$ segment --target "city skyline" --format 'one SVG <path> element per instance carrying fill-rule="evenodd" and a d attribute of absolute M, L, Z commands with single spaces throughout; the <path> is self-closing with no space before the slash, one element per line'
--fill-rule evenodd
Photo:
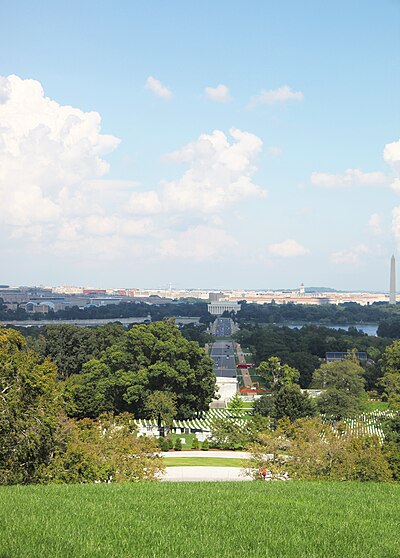
<path fill-rule="evenodd" d="M 0 6 L 0 195 L 0 247 L 3 281 L 10 284 L 164 286 L 170 282 L 178 288 L 213 288 L 286 289 L 300 284 L 332 287 L 338 290 L 388 292 L 388 260 L 400 248 L 400 108 L 400 40 L 398 32 L 400 5 L 393 1 L 354 3 L 339 3 L 317 6 L 310 0 L 279 3 L 253 0 L 249 3 L 205 2 L 197 5 L 181 2 L 165 3 L 153 0 L 144 5 L 120 0 L 112 5 L 102 5 L 90 0 L 74 11 L 68 2 L 43 0 L 38 7 L 26 1 Z"/>

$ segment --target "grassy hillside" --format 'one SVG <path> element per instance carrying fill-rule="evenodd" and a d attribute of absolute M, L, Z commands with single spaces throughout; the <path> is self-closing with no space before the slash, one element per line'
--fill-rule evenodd
<path fill-rule="evenodd" d="M 66 485 L 1 487 L 0 492 L 0 558 L 7 558 L 126 558 L 221 557 L 228 558 L 248 556 L 254 558 L 398 558 L 398 519 L 400 511 L 400 485 L 349 483 L 308 483 L 302 482 L 270 483 L 260 482 L 242 483 L 173 483 L 98 485 Z"/>

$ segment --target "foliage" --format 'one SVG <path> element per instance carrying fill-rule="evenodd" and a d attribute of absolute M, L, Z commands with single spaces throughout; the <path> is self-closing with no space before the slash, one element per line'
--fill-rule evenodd
<path fill-rule="evenodd" d="M 148 418 L 153 411 L 149 409 L 148 397 L 156 391 L 174 395 L 177 415 L 180 418 L 190 418 L 206 410 L 215 393 L 216 382 L 212 361 L 197 343 L 186 340 L 172 322 L 164 321 L 135 327 L 128 332 L 116 343 L 106 349 L 99 359 L 93 359 L 83 365 L 82 374 L 72 375 L 65 383 L 65 396 L 69 403 L 68 410 L 69 414 L 78 418 L 89 417 L 94 418 L 103 412 L 130 412 L 139 418 Z M 169 417 L 172 411 L 171 400 L 169 406 Z"/>
<path fill-rule="evenodd" d="M 117 482 L 147 480 L 155 480 L 163 470 L 163 463 L 157 452 L 157 444 L 155 439 L 144 437 L 137 437 L 132 416 L 125 414 L 118 417 L 110 415 L 104 415 L 98 420 L 84 419 L 80 421 L 69 420 L 64 424 L 65 438 L 65 446 L 57 453 L 45 472 L 43 482 L 69 483 L 108 482 Z"/>
<path fill-rule="evenodd" d="M 376 389 L 379 370 L 377 363 L 390 340 L 367 335 L 353 328 L 348 331 L 343 329 L 336 330 L 316 325 L 307 325 L 297 328 L 282 327 L 274 325 L 261 326 L 245 323 L 236 335 L 237 340 L 244 346 L 249 347 L 255 358 L 257 365 L 272 356 L 278 357 L 281 363 L 300 370 L 300 387 L 308 388 L 311 382 L 313 371 L 319 367 L 327 352 L 332 351 L 344 352 L 354 348 L 358 350 L 367 352 L 370 361 L 364 365 L 364 376 L 367 382 L 366 389 Z"/>
<path fill-rule="evenodd" d="M 310 398 L 307 393 L 303 393 L 300 388 L 295 382 L 299 380 L 299 372 L 295 369 L 286 364 L 282 365 L 277 357 L 270 357 L 267 361 L 263 361 L 257 369 L 258 374 L 265 379 L 271 390 L 271 395 L 264 395 L 254 404 L 254 413 L 263 416 L 268 416 L 277 421 L 287 416 L 292 421 L 302 417 L 311 416 L 315 414 L 315 407 L 313 402 Z"/>
<path fill-rule="evenodd" d="M 317 399 L 317 405 L 320 411 L 339 420 L 345 417 L 350 417 L 360 413 L 363 409 L 367 399 L 366 393 L 364 389 L 365 381 L 362 376 L 363 370 L 359 364 L 351 358 L 340 361 L 323 364 L 313 375 L 313 386 L 325 390 Z"/>
<path fill-rule="evenodd" d="M 271 395 L 263 395 L 254 405 L 254 414 L 272 418 L 276 421 L 286 417 L 293 421 L 300 418 L 314 415 L 316 411 L 314 402 L 307 393 L 303 393 L 298 385 L 294 384 L 292 385 L 284 385 L 280 388 L 272 392 Z"/>
<path fill-rule="evenodd" d="M 59 417 L 62 413 L 61 402 L 56 383 L 56 367 L 47 359 L 41 362 L 36 354 L 28 348 L 22 336 L 14 330 L 0 328 L 0 484 L 28 483 L 40 481 L 43 468 L 51 461 L 55 447 Z"/>
<path fill-rule="evenodd" d="M 396 411 L 400 411 L 400 341 L 394 341 L 392 345 L 386 348 L 385 352 L 383 355 L 381 363 L 381 368 L 383 375 L 380 381 L 381 386 L 385 389 L 387 396 L 390 408 Z"/>
<path fill-rule="evenodd" d="M 162 423 L 166 424 L 168 428 L 170 428 L 176 415 L 176 403 L 175 405 L 176 398 L 174 394 L 160 391 L 155 391 L 148 396 L 146 404 L 146 408 L 149 413 L 150 418 L 157 420 L 160 429 Z"/>
<path fill-rule="evenodd" d="M 266 361 L 261 362 L 257 370 L 257 374 L 265 380 L 268 387 L 278 388 L 286 384 L 291 384 L 299 380 L 300 375 L 298 371 L 286 364 L 281 364 L 279 358 L 272 356 Z"/>
<path fill-rule="evenodd" d="M 99 358 L 102 352 L 121 338 L 124 334 L 124 328 L 118 324 L 107 324 L 103 326 L 95 328 L 91 327 L 82 327 L 66 324 L 45 326 L 40 332 L 40 336 L 36 346 L 40 351 L 44 357 L 51 357 L 57 365 L 60 378 L 64 379 L 73 374 L 79 374 L 82 370 L 83 365 L 93 358 Z"/>
<path fill-rule="evenodd" d="M 158 445 L 161 450 L 161 451 L 165 452 L 169 451 L 170 447 L 170 444 L 169 439 L 163 436 L 162 436 L 158 438 Z"/>
<path fill-rule="evenodd" d="M 192 449 L 197 450 L 199 449 L 199 441 L 197 437 L 196 436 L 193 438 L 192 445 Z"/>
<path fill-rule="evenodd" d="M 202 442 L 201 450 L 204 451 L 208 451 L 209 449 L 209 442 L 207 438 Z"/>
<path fill-rule="evenodd" d="M 250 431 L 246 424 L 242 425 L 228 418 L 218 418 L 213 421 L 211 428 L 211 446 L 223 449 L 241 449 L 250 441 Z"/>
<path fill-rule="evenodd" d="M 383 452 L 388 462 L 394 481 L 400 481 L 400 416 L 398 413 L 393 419 L 389 420 L 385 426 L 385 437 L 383 445 Z"/>
<path fill-rule="evenodd" d="M 241 310 L 237 313 L 236 318 L 241 326 L 249 323 L 272 324 L 289 322 L 298 323 L 304 323 L 311 322 L 315 323 L 341 325 L 354 324 L 377 323 L 386 319 L 394 320 L 400 316 L 400 310 L 396 307 L 388 304 L 376 303 L 369 305 L 362 305 L 355 303 L 316 305 L 305 305 L 290 303 L 281 305 L 277 304 L 254 304 L 241 301 Z"/>
<path fill-rule="evenodd" d="M 320 418 L 302 418 L 291 424 L 287 422 L 279 422 L 276 430 L 264 433 L 260 436 L 259 441 L 251 446 L 251 459 L 246 465 L 256 478 L 261 468 L 267 468 L 271 473 L 273 478 L 283 478 L 286 473 L 292 478 L 307 480 L 347 480 L 370 481 L 387 481 L 391 479 L 391 473 L 380 442 L 379 438 L 375 436 L 361 436 L 345 430 L 340 436 L 330 425 L 322 422 Z"/>
<path fill-rule="evenodd" d="M 177 437 L 175 441 L 174 448 L 175 451 L 181 451 L 182 449 L 182 443 L 181 438 Z"/>
<path fill-rule="evenodd" d="M 235 416 L 236 416 L 240 415 L 244 408 L 244 404 L 243 401 L 237 393 L 228 401 L 227 407 L 231 413 Z"/>

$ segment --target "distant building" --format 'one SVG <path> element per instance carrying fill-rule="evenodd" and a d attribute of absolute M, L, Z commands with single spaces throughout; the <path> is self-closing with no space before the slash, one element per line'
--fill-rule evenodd
<path fill-rule="evenodd" d="M 224 298 L 224 293 L 220 292 L 210 292 L 209 295 L 209 301 L 212 302 L 218 302 L 222 299 Z"/>
<path fill-rule="evenodd" d="M 208 312 L 213 315 L 217 316 L 221 316 L 225 312 L 232 312 L 236 313 L 241 310 L 241 305 L 237 302 L 225 301 L 220 302 L 212 302 L 208 304 Z"/>
<path fill-rule="evenodd" d="M 334 362 L 341 361 L 350 355 L 349 354 L 348 352 L 326 352 L 326 362 Z M 367 353 L 365 352 L 356 352 L 355 355 L 360 361 L 367 361 Z"/>

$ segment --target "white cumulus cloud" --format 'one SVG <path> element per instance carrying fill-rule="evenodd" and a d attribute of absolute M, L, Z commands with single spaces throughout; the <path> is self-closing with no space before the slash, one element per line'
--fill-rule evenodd
<path fill-rule="evenodd" d="M 350 249 L 336 252 L 331 254 L 330 259 L 333 264 L 342 265 L 347 265 L 356 266 L 360 264 L 362 260 L 362 256 L 369 253 L 368 247 L 363 244 L 360 244 Z"/>
<path fill-rule="evenodd" d="M 300 91 L 293 91 L 289 86 L 285 85 L 276 89 L 270 90 L 263 90 L 258 95 L 252 96 L 247 107 L 251 109 L 254 108 L 258 105 L 263 104 L 270 105 L 278 103 L 284 103 L 288 101 L 300 101 L 304 99 L 304 94 Z"/>
<path fill-rule="evenodd" d="M 269 254 L 276 257 L 285 258 L 290 258 L 305 255 L 310 251 L 297 241 L 293 239 L 289 239 L 279 243 L 271 244 L 268 246 L 268 250 Z"/>
<path fill-rule="evenodd" d="M 342 174 L 333 174 L 317 172 L 312 173 L 311 180 L 312 185 L 327 188 L 360 186 L 373 186 L 388 185 L 388 177 L 382 172 L 364 172 L 358 169 L 348 169 Z"/>
<path fill-rule="evenodd" d="M 166 212 L 173 213 L 184 213 L 188 212 L 204 214 L 211 214 L 221 211 L 228 205 L 242 201 L 247 198 L 260 198 L 265 197 L 267 191 L 254 183 L 252 177 L 257 169 L 254 165 L 254 160 L 262 148 L 262 141 L 256 135 L 236 129 L 230 129 L 231 142 L 221 130 L 216 130 L 211 134 L 202 134 L 199 138 L 167 156 L 170 161 L 187 164 L 188 168 L 180 178 L 176 180 L 162 182 L 159 191 L 136 192 L 132 194 L 128 207 L 132 212 L 147 214 Z"/>
<path fill-rule="evenodd" d="M 191 228 L 177 235 L 173 238 L 168 238 L 162 241 L 159 248 L 159 253 L 163 258 L 172 259 L 186 259 L 201 262 L 215 259 L 216 256 L 220 256 L 236 249 L 238 245 L 237 241 L 220 228 L 201 225 Z"/>
<path fill-rule="evenodd" d="M 153 93 L 157 96 L 164 99 L 168 100 L 172 98 L 173 94 L 171 90 L 166 86 L 162 84 L 159 80 L 151 76 L 146 79 L 145 88 Z"/>
<path fill-rule="evenodd" d="M 205 87 L 205 93 L 207 98 L 213 101 L 224 103 L 231 101 L 232 99 L 230 95 L 229 90 L 227 86 L 222 84 L 220 84 L 214 88 L 212 87 Z"/>
<path fill-rule="evenodd" d="M 373 213 L 370 217 L 368 223 L 369 228 L 372 234 L 376 235 L 377 236 L 381 235 L 383 231 L 382 229 L 382 225 L 381 221 L 382 221 L 381 215 L 377 213 Z"/>
<path fill-rule="evenodd" d="M 46 97 L 39 82 L 32 80 L 23 80 L 16 76 L 9 76 L 6 80 L 6 86 L 9 91 L 8 101 L 0 105 L 0 196 L 3 202 L 0 206 L 0 222 L 12 226 L 25 226 L 41 223 L 47 223 L 58 219 L 64 211 L 63 199 L 74 196 L 76 191 L 84 181 L 102 177 L 108 172 L 109 166 L 101 157 L 114 150 L 120 140 L 113 136 L 100 133 L 100 115 L 95 112 L 85 112 L 69 106 L 62 106 Z"/>

